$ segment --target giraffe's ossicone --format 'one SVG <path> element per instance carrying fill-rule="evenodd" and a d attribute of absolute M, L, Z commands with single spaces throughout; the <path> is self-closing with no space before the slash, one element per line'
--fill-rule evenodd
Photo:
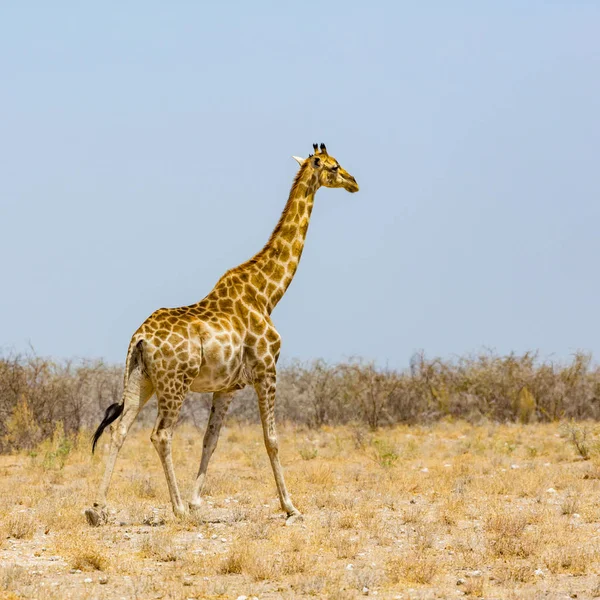
<path fill-rule="evenodd" d="M 213 403 L 204 439 L 201 461 L 190 505 L 193 509 L 199 506 L 208 462 L 216 446 L 222 422 L 234 392 L 251 384 L 257 393 L 265 443 L 274 474 L 282 508 L 291 519 L 300 515 L 290 499 L 279 460 L 274 414 L 277 360 L 280 352 L 280 337 L 271 320 L 270 314 L 287 289 L 296 271 L 303 249 L 316 192 L 321 186 L 343 188 L 350 192 L 359 191 L 356 181 L 327 151 L 324 144 L 314 144 L 314 154 L 305 159 L 296 158 L 300 165 L 283 212 L 265 247 L 248 261 L 225 273 L 206 297 L 198 303 L 184 307 L 159 309 L 146 319 L 132 337 L 127 354 L 122 402 L 110 406 L 94 437 L 94 448 L 105 427 L 113 422 L 111 442 L 104 475 L 93 507 L 86 510 L 87 522 L 98 526 L 106 517 L 106 496 L 118 453 L 133 421 L 154 392 L 157 396 L 158 414 L 151 438 L 163 465 L 175 514 L 182 515 L 187 511 L 178 488 L 171 455 L 172 433 L 187 391 L 213 392 Z"/>

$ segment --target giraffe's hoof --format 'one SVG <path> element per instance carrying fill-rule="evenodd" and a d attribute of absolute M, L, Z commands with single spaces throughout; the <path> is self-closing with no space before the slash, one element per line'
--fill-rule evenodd
<path fill-rule="evenodd" d="M 200 501 L 190 501 L 189 504 L 189 511 L 193 513 L 199 511 L 202 507 L 202 502 Z"/>
<path fill-rule="evenodd" d="M 98 527 L 106 523 L 108 519 L 108 516 L 105 510 L 101 509 L 91 508 L 85 509 L 85 514 L 88 524 L 93 527 Z"/>
<path fill-rule="evenodd" d="M 285 524 L 286 526 L 290 526 L 296 523 L 301 522 L 305 519 L 304 518 L 302 514 L 298 512 L 299 513 L 294 513 L 288 516 Z"/>
<path fill-rule="evenodd" d="M 187 517 L 189 513 L 185 506 L 181 506 L 183 507 L 178 507 L 173 509 L 175 516 L 180 519 Z"/>

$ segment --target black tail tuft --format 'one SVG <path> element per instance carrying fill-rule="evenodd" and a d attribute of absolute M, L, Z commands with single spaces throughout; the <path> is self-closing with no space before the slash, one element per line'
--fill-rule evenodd
<path fill-rule="evenodd" d="M 97 429 L 93 436 L 92 453 L 94 453 L 95 447 L 105 428 L 118 418 L 122 414 L 124 407 L 124 403 L 114 403 L 107 408 L 104 418 Z"/>

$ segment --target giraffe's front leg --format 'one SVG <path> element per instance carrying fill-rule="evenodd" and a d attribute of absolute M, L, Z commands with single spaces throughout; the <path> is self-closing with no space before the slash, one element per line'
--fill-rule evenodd
<path fill-rule="evenodd" d="M 202 504 L 201 496 L 208 464 L 217 444 L 222 424 L 227 411 L 233 396 L 233 393 L 218 392 L 213 393 L 213 400 L 207 428 L 204 436 L 203 447 L 200 465 L 197 477 L 194 486 L 189 508 L 196 509 Z"/>
<path fill-rule="evenodd" d="M 276 375 L 274 370 L 268 373 L 255 384 L 255 389 L 258 397 L 259 407 L 262 425 L 265 445 L 271 463 L 277 487 L 281 506 L 288 516 L 287 523 L 290 524 L 302 517 L 300 512 L 294 506 L 289 495 L 285 482 L 282 468 L 279 460 L 278 451 L 278 442 L 276 430 L 274 407 L 275 403 Z"/>

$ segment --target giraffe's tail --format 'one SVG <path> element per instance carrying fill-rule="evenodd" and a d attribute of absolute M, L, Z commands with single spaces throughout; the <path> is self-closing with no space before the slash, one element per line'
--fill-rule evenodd
<path fill-rule="evenodd" d="M 114 403 L 109 406 L 106 411 L 102 421 L 93 435 L 92 448 L 92 454 L 94 453 L 96 445 L 104 430 L 123 413 L 124 407 L 124 400 L 119 403 Z M 140 363 L 143 365 L 143 360 L 142 351 L 143 341 L 141 340 L 134 345 L 130 346 L 130 351 L 127 358 L 125 384 L 126 388 L 128 378 L 132 370 Z"/>
<path fill-rule="evenodd" d="M 107 409 L 104 417 L 102 421 L 95 432 L 93 437 L 92 448 L 92 454 L 94 453 L 96 445 L 103 432 L 105 428 L 118 418 L 122 414 L 124 407 L 124 403 L 112 403 Z"/>

